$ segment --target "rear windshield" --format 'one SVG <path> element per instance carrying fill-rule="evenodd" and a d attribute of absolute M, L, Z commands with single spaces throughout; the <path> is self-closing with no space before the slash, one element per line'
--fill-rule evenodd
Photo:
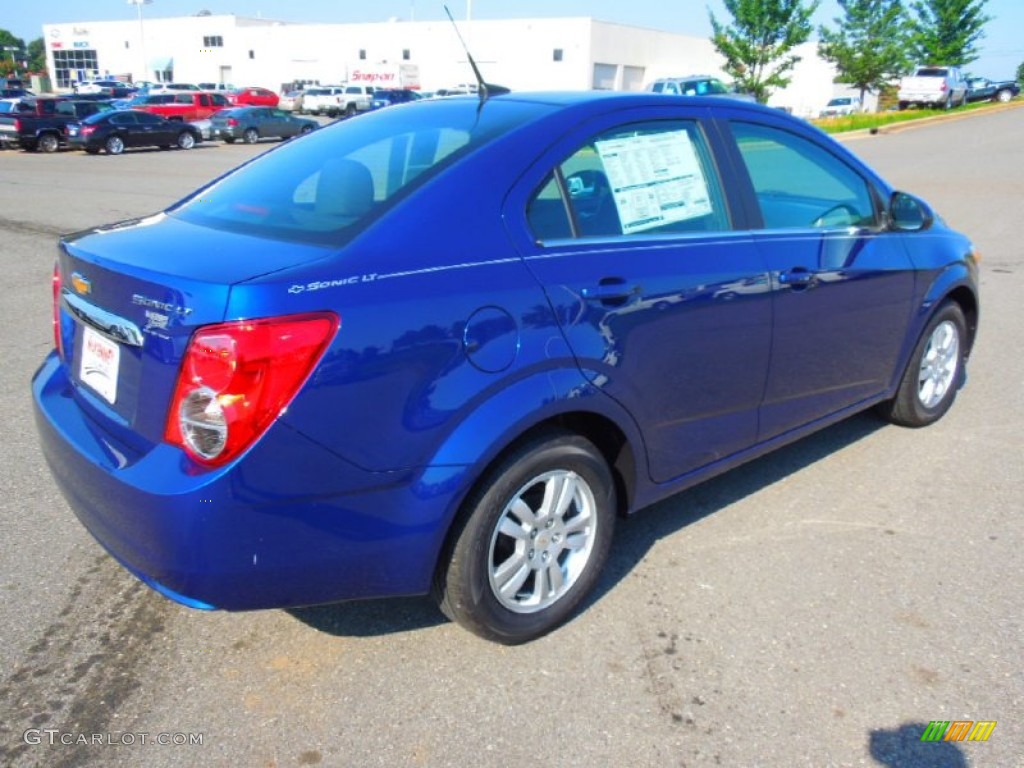
<path fill-rule="evenodd" d="M 472 151 L 534 117 L 542 106 L 523 102 L 492 100 L 480 108 L 477 99 L 423 101 L 407 108 L 377 111 L 332 125 L 280 146 L 233 172 L 169 213 L 192 223 L 249 234 L 311 243 L 342 244 L 428 178 Z"/>
<path fill-rule="evenodd" d="M 945 68 L 922 68 L 917 71 L 917 76 L 934 77 L 944 77 L 948 74 L 948 70 Z"/>

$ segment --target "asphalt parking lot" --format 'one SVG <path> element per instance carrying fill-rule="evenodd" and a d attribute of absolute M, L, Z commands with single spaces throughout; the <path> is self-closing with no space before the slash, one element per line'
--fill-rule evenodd
<path fill-rule="evenodd" d="M 972 235 L 982 254 L 982 318 L 968 385 L 947 417 L 928 429 L 907 431 L 861 415 L 644 511 L 620 525 L 607 572 L 588 606 L 563 629 L 529 645 L 511 648 L 489 644 L 448 623 L 426 599 L 408 598 L 299 610 L 237 614 L 196 612 L 169 602 L 136 582 L 102 553 L 62 501 L 42 461 L 32 421 L 29 378 L 51 345 L 51 273 L 58 234 L 159 210 L 204 182 L 274 145 L 204 144 L 189 152 L 133 151 L 118 157 L 0 151 L 0 255 L 1 415 L 5 426 L 0 494 L 4 543 L 0 556 L 0 766 L 521 766 L 872 766 L 945 768 L 1023 765 L 1024 638 L 1024 358 L 1018 352 L 1022 334 L 1024 179 L 1023 109 L 1018 108 L 882 135 L 851 138 L 848 145 L 891 181 L 928 199 L 953 226 Z M 920 736 L 931 721 L 997 721 L 988 742 L 925 743 Z"/>

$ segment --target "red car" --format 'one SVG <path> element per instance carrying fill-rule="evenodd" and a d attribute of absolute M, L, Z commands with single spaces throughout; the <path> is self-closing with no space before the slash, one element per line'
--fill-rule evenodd
<path fill-rule="evenodd" d="M 246 87 L 227 94 L 229 101 L 234 105 L 241 106 L 245 105 L 254 106 L 265 106 L 274 107 L 278 106 L 279 96 L 275 93 L 267 89 L 256 87 Z"/>

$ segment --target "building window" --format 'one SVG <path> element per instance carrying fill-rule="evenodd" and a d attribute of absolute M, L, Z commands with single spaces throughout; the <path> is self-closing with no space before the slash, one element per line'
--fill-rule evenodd
<path fill-rule="evenodd" d="M 366 50 L 364 49 L 359 49 L 358 56 L 359 60 L 365 60 L 366 58 Z"/>
<path fill-rule="evenodd" d="M 95 77 L 98 71 L 97 54 L 95 50 L 73 49 L 75 50 L 54 50 L 53 54 L 56 85 L 60 88 L 71 88 L 74 83 Z"/>
<path fill-rule="evenodd" d="M 407 61 L 410 60 L 411 54 L 410 49 L 403 49 L 402 54 L 402 58 Z"/>
<path fill-rule="evenodd" d="M 219 35 L 215 36 L 203 36 L 203 48 L 223 47 L 223 37 Z"/>
<path fill-rule="evenodd" d="M 555 48 L 553 51 L 553 61 L 558 62 L 563 61 L 563 49 L 559 48 Z"/>

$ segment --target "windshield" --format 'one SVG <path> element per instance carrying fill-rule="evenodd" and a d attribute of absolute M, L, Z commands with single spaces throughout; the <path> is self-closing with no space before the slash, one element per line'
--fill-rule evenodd
<path fill-rule="evenodd" d="M 169 213 L 192 223 L 249 234 L 314 243 L 341 244 L 420 184 L 464 155 L 533 117 L 541 106 L 532 103 L 490 101 L 481 108 L 477 99 L 423 102 L 399 109 L 381 110 L 313 132 L 264 155 L 213 184 Z"/>

